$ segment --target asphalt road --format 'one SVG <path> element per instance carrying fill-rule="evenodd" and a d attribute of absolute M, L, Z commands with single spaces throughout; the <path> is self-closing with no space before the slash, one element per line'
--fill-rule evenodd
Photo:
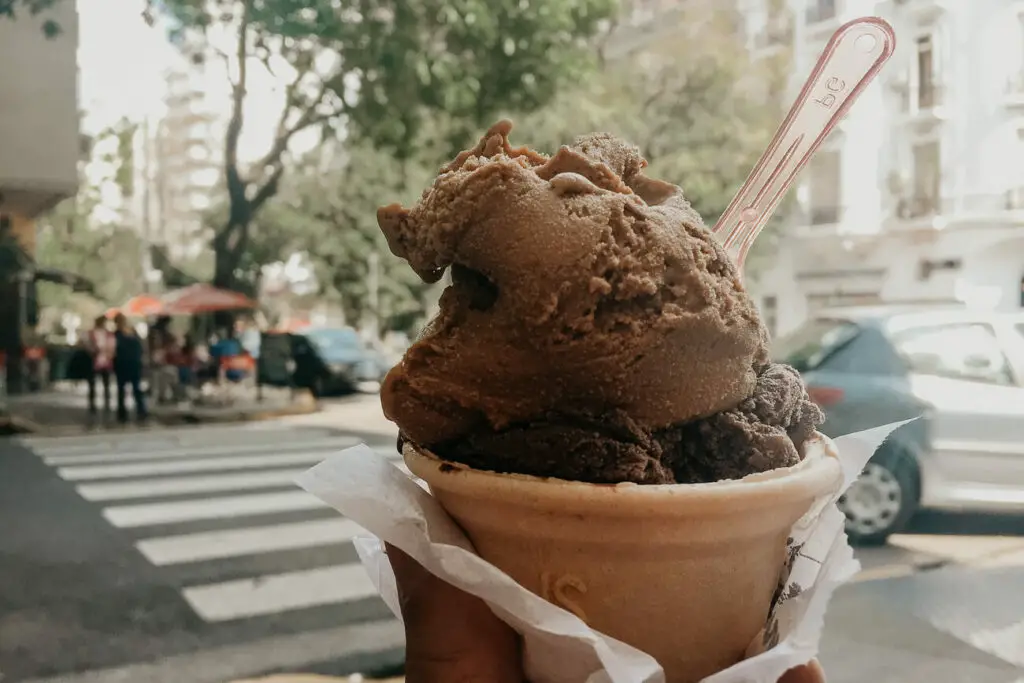
<path fill-rule="evenodd" d="M 370 398 L 339 402 L 318 416 L 240 427 L 212 427 L 68 438 L 0 441 L 0 668 L 4 683 L 111 683 L 118 681 L 219 683 L 243 676 L 286 670 L 329 673 L 386 672 L 402 662 L 402 634 L 364 575 L 349 540 L 358 529 L 292 485 L 292 477 L 334 450 L 362 441 L 393 458 L 394 433 L 373 419 Z M 915 522 L 914 533 L 895 538 L 893 545 L 859 552 L 865 569 L 856 582 L 839 590 L 830 608 L 821 654 L 832 683 L 1017 683 L 1024 675 L 1024 519 L 930 515 Z"/>
<path fill-rule="evenodd" d="M 325 429 L 263 427 L 211 428 L 71 438 L 0 442 L 0 600 L 0 670 L 6 683 L 84 671 L 117 669 L 141 662 L 161 662 L 160 667 L 126 679 L 141 681 L 222 681 L 238 675 L 278 670 L 385 671 L 401 663 L 402 633 L 365 575 L 350 541 L 358 528 L 291 483 L 294 476 L 330 453 L 363 440 L 394 458 L 394 441 L 375 435 L 340 434 Z"/>

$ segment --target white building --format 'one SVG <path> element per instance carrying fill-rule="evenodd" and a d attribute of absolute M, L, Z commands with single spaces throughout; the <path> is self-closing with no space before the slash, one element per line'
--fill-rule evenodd
<path fill-rule="evenodd" d="M 791 26 L 779 29 L 787 20 L 766 23 L 764 11 L 750 10 L 755 47 L 768 50 L 772 40 L 791 40 L 794 96 L 832 33 L 848 19 L 868 15 L 882 16 L 892 24 L 898 36 L 896 53 L 871 87 L 865 91 L 842 126 L 824 143 L 796 188 L 799 207 L 779 241 L 777 258 L 770 269 L 750 275 L 749 285 L 778 334 L 787 332 L 822 306 L 885 302 L 958 302 L 1010 311 L 1024 309 L 1024 1 L 1002 0 L 789 0 Z"/>

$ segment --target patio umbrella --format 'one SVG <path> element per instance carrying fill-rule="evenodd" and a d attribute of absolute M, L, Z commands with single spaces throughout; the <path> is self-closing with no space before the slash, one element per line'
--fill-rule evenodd
<path fill-rule="evenodd" d="M 196 284 L 180 289 L 171 291 L 164 295 L 163 300 L 167 315 L 187 315 L 218 311 L 245 309 L 251 309 L 257 306 L 256 302 L 243 294 L 225 289 L 220 289 L 208 284 Z"/>
<path fill-rule="evenodd" d="M 166 312 L 164 303 L 158 298 L 152 295 L 144 294 L 133 297 L 120 307 L 109 309 L 106 313 L 107 317 L 112 317 L 118 313 L 122 313 L 128 317 L 144 317 L 164 315 Z"/>

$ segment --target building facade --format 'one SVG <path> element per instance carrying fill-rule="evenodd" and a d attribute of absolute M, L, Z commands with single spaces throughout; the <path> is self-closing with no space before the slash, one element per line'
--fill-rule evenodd
<path fill-rule="evenodd" d="M 31 326 L 34 283 L 43 275 L 34 267 L 35 221 L 39 215 L 77 191 L 80 152 L 76 54 L 78 41 L 77 13 L 74 0 L 63 0 L 41 16 L 30 16 L 28 11 L 19 8 L 16 20 L 0 16 L 0 64 L 7 65 L 0 69 L 0 250 L 4 251 L 0 265 L 0 370 L 6 369 L 9 389 L 20 390 L 21 360 L 25 339 Z M 60 26 L 60 34 L 52 38 L 44 36 L 42 24 L 47 19 Z"/>
<path fill-rule="evenodd" d="M 73 0 L 62 0 L 44 17 L 56 21 L 62 30 L 59 36 L 47 39 L 41 30 L 42 17 L 28 16 L 28 11 L 20 11 L 16 20 L 0 19 L 0 63 L 20 66 L 0 69 L 0 211 L 7 230 L 13 231 L 28 249 L 34 245 L 34 218 L 61 200 L 74 194 L 78 184 L 77 168 L 80 152 L 77 99 L 77 15 Z"/>
<path fill-rule="evenodd" d="M 135 147 L 137 190 L 131 201 L 134 220 L 147 243 L 163 248 L 173 261 L 190 260 L 208 245 L 208 237 L 204 232 L 204 216 L 211 208 L 223 183 L 224 131 L 226 123 L 223 105 L 211 95 L 224 89 L 222 83 L 206 83 L 206 72 L 201 65 L 181 64 L 166 72 L 166 92 L 161 113 L 148 118 L 138 129 Z"/>
<path fill-rule="evenodd" d="M 872 14 L 889 20 L 899 37 L 893 58 L 805 170 L 796 191 L 797 209 L 789 216 L 772 267 L 748 275 L 750 288 L 779 335 L 791 330 L 817 309 L 834 306 L 881 303 L 959 303 L 1008 311 L 1024 310 L 1024 1 L 1005 0 L 790 0 L 783 17 L 750 8 L 751 30 L 755 50 L 770 50 L 785 42 L 792 51 L 792 91 L 794 96 L 832 33 L 847 20 Z"/>

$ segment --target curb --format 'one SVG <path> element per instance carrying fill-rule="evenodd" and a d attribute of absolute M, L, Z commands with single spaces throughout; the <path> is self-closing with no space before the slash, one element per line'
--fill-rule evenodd
<path fill-rule="evenodd" d="M 4 415 L 0 417 L 0 432 L 7 429 L 11 430 L 12 434 L 31 433 L 36 433 L 44 430 L 43 426 L 31 420 L 15 415 Z"/>
<path fill-rule="evenodd" d="M 0 429 L 9 428 L 17 434 L 56 436 L 62 437 L 92 435 L 104 433 L 126 434 L 147 431 L 152 428 L 171 427 L 185 425 L 259 422 L 284 417 L 307 415 L 320 412 L 321 407 L 309 392 L 296 393 L 296 400 L 290 404 L 276 409 L 260 410 L 244 410 L 213 412 L 219 409 L 194 409 L 187 412 L 164 413 L 160 409 L 150 410 L 150 423 L 146 426 L 132 425 L 91 428 L 86 424 L 78 425 L 48 426 L 17 415 L 0 416 Z"/>
<path fill-rule="evenodd" d="M 383 680 L 377 680 L 365 679 L 357 675 L 342 677 L 335 677 L 312 674 L 280 674 L 262 678 L 249 678 L 232 681 L 229 683 L 404 683 L 405 678 L 394 678 Z"/>
<path fill-rule="evenodd" d="M 207 424 L 263 421 L 280 417 L 297 416 L 317 413 L 322 409 L 314 398 L 307 391 L 297 395 L 295 401 L 288 405 L 277 409 L 259 410 L 223 410 L 215 408 L 206 409 L 202 408 L 195 409 L 185 412 L 177 412 L 162 414 L 157 410 L 152 411 L 153 417 L 159 420 L 161 424 L 172 425 L 196 423 Z"/>

